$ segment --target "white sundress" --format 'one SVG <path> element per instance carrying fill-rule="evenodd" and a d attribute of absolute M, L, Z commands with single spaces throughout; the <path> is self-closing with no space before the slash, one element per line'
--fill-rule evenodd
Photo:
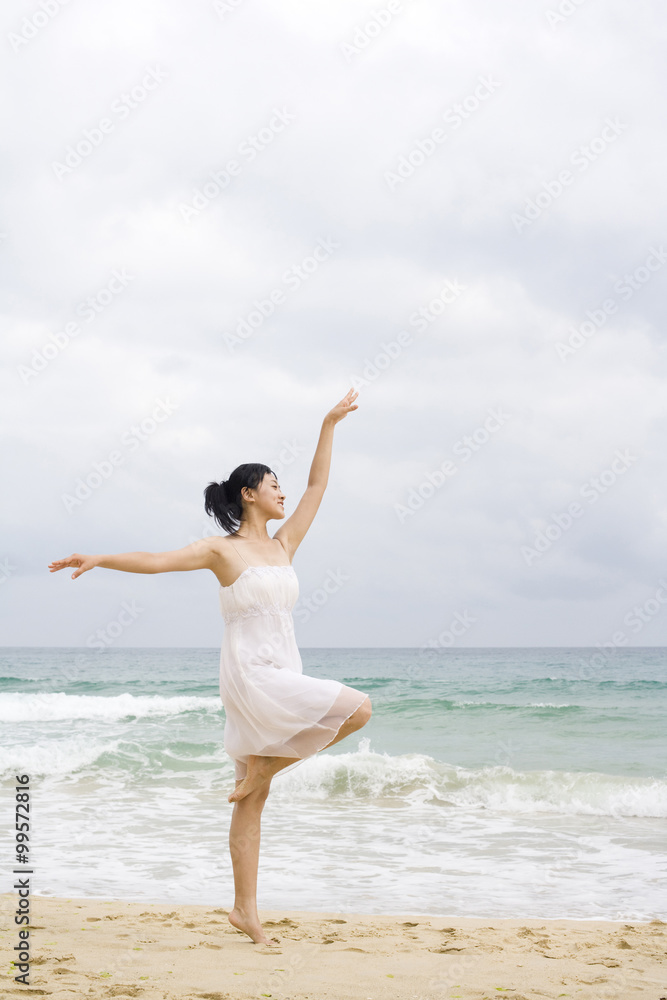
<path fill-rule="evenodd" d="M 220 658 L 220 694 L 225 711 L 224 748 L 235 763 L 235 779 L 246 777 L 248 755 L 292 757 L 299 758 L 276 774 L 286 773 L 330 743 L 344 722 L 366 700 L 367 694 L 333 679 L 323 679 L 303 674 L 302 660 L 295 639 L 292 609 L 299 595 L 298 579 L 292 565 L 250 565 L 246 568 L 232 584 L 219 590 L 221 610 L 225 625 Z"/>

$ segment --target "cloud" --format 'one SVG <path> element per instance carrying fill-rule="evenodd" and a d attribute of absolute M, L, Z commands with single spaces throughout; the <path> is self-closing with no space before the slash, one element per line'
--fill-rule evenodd
<path fill-rule="evenodd" d="M 461 645 L 594 645 L 658 586 L 665 540 L 664 378 L 665 209 L 661 133 L 654 114 L 666 86 L 656 4 L 573 5 L 409 0 L 390 5 L 238 2 L 199 5 L 66 4 L 46 19 L 15 1 L 2 14 L 9 53 L 1 73 L 14 98 L 4 109 L 1 250 L 4 257 L 2 396 L 7 417 L 2 437 L 6 534 L 2 591 L 7 644 L 77 644 L 125 599 L 146 600 L 152 609 L 118 640 L 129 645 L 218 645 L 220 634 L 213 575 L 204 573 L 147 578 L 98 570 L 77 582 L 47 574 L 46 563 L 70 552 L 178 549 L 205 531 L 201 490 L 245 460 L 279 465 L 288 516 L 305 487 L 322 417 L 356 380 L 361 386 L 358 409 L 336 428 L 330 480 L 321 509 L 294 562 L 305 596 L 332 570 L 349 574 L 349 581 L 297 630 L 301 645 L 421 645 L 466 609 L 478 618 Z M 656 646 L 667 634 L 658 614 L 634 640 Z M 79 505 L 62 499 L 95 472 L 102 480 Z M 548 547 L 529 562 L 521 552 L 549 528 Z M 637 456 L 624 474 L 612 472 L 618 450 Z M 605 487 L 592 502 L 581 491 L 598 476 Z M 490 411 L 507 413 L 496 433 L 484 428 Z M 583 511 L 557 534 L 573 502 Z"/>

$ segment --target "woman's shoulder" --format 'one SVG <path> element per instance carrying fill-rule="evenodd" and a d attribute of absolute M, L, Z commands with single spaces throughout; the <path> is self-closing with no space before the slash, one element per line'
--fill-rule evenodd
<path fill-rule="evenodd" d="M 211 551 L 220 556 L 225 557 L 233 553 L 233 546 L 228 535 L 211 535 L 203 538 L 202 541 Z"/>

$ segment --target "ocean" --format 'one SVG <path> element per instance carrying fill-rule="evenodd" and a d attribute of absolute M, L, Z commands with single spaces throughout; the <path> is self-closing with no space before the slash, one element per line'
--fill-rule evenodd
<path fill-rule="evenodd" d="M 364 729 L 275 779 L 263 813 L 258 889 L 258 909 L 459 916 L 636 920 L 667 919 L 667 659 L 664 648 L 421 649 L 417 648 L 300 649 L 305 674 L 334 678 L 370 694 L 373 717 Z M 218 690 L 219 648 L 5 648 L 0 650 L 0 765 L 2 776 L 1 856 L 12 865 L 14 775 L 30 775 L 32 891 L 34 895 L 205 904 L 232 908 L 233 884 L 228 835 L 235 767 L 223 747 L 224 712 Z"/>

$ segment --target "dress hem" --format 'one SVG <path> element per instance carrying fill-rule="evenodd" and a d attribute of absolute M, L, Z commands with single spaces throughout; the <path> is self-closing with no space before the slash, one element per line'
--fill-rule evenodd
<path fill-rule="evenodd" d="M 302 756 L 292 758 L 291 755 L 283 754 L 264 753 L 248 754 L 246 757 L 251 755 L 256 756 L 283 756 L 287 759 L 293 759 L 292 763 L 279 770 L 273 777 L 278 776 L 292 770 L 301 763 L 320 752 L 331 744 L 332 740 L 336 738 L 345 722 L 352 716 L 369 696 L 366 692 L 358 692 L 363 695 L 361 700 L 342 720 L 335 731 L 333 736 L 326 741 L 323 745 Z M 245 765 L 247 775 L 247 764 L 239 759 L 231 757 L 235 764 L 240 763 Z M 245 775 L 240 776 L 236 776 L 234 780 L 243 780 Z M 323 718 L 327 718 L 326 714 Z"/>

